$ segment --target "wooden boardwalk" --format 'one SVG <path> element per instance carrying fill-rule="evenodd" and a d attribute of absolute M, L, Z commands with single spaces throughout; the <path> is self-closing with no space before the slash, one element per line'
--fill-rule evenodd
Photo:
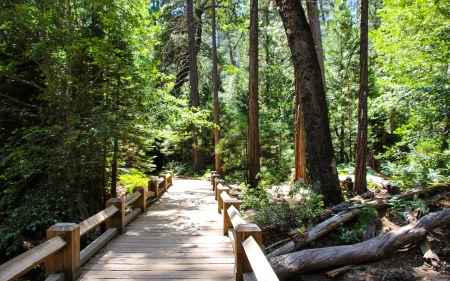
<path fill-rule="evenodd" d="M 234 269 L 234 255 L 229 238 L 222 233 L 222 216 L 217 213 L 217 204 L 209 181 L 175 179 L 167 192 L 156 202 L 148 208 L 146 213 L 138 215 L 126 228 L 126 233 L 115 237 L 82 267 L 82 276 L 77 280 L 99 280 L 112 279 L 116 281 L 133 279 L 150 280 L 232 280 Z"/>

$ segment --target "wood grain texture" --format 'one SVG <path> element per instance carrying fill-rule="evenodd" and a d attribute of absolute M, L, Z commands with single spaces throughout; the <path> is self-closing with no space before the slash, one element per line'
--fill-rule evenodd
<path fill-rule="evenodd" d="M 113 215 L 119 210 L 116 206 L 111 206 L 103 210 L 91 217 L 87 219 L 79 224 L 80 228 L 80 237 L 84 235 L 102 223 L 108 218 Z"/>
<path fill-rule="evenodd" d="M 22 275 L 32 268 L 41 263 L 48 257 L 55 254 L 57 252 L 62 248 L 67 245 L 66 241 L 60 237 L 57 236 L 22 254 L 13 259 L 6 263 L 1 265 L 0 270 L 0 281 L 14 280 Z"/>
<path fill-rule="evenodd" d="M 165 192 L 163 196 L 148 208 L 146 213 L 141 213 L 126 227 L 124 235 L 117 235 L 88 261 L 82 267 L 82 276 L 77 280 L 103 280 L 114 279 L 114 281 L 134 279 L 151 280 L 185 280 L 189 279 L 212 280 L 232 280 L 234 271 L 234 255 L 229 238 L 222 235 L 222 216 L 216 212 L 217 206 L 209 181 L 198 181 L 174 179 L 172 187 Z"/>

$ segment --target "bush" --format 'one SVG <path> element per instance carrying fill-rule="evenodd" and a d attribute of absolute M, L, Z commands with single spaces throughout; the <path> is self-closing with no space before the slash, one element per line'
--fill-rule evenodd
<path fill-rule="evenodd" d="M 250 220 L 261 227 L 281 232 L 285 232 L 294 228 L 301 228 L 306 229 L 313 223 L 315 216 L 323 211 L 323 196 L 319 194 L 314 193 L 309 186 L 302 182 L 296 182 L 289 193 L 287 197 L 280 193 L 276 194 L 276 200 L 272 202 L 270 194 L 266 188 L 260 187 L 253 189 L 248 187 L 244 187 L 240 196 L 243 202 L 241 206 L 245 209 L 249 208 L 254 209 L 255 214 Z M 294 201 L 293 198 L 298 195 L 299 199 Z"/>
<path fill-rule="evenodd" d="M 341 239 L 345 240 L 349 244 L 356 243 L 360 242 L 363 235 L 369 225 L 373 223 L 378 216 L 377 210 L 371 207 L 364 207 L 358 215 L 357 221 L 352 229 L 348 229 L 342 226 L 338 229 L 341 234 Z"/>
<path fill-rule="evenodd" d="M 119 184 L 125 187 L 127 193 L 129 194 L 133 193 L 133 188 L 137 186 L 142 186 L 147 187 L 149 178 L 143 173 L 133 168 L 132 167 L 131 172 L 121 175 L 120 176 Z"/>

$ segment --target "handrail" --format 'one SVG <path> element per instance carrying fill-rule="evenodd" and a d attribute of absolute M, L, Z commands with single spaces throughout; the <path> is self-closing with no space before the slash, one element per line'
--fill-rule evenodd
<path fill-rule="evenodd" d="M 76 280 L 81 274 L 80 267 L 102 247 L 107 243 L 118 233 L 123 234 L 126 225 L 141 212 L 146 212 L 147 199 L 153 197 L 159 198 L 162 193 L 159 190 L 158 182 L 156 180 L 156 193 L 154 190 L 153 180 L 149 180 L 148 189 L 143 187 L 136 187 L 134 193 L 124 199 L 120 198 L 112 198 L 107 201 L 105 209 L 78 224 L 70 223 L 60 223 L 50 227 L 47 231 L 47 241 L 40 245 L 5 263 L 0 266 L 0 281 L 10 281 L 18 278 L 42 262 L 46 260 L 46 276 L 52 280 Z M 80 252 L 80 238 L 104 222 L 106 222 L 106 231 L 89 245 Z M 165 174 L 160 187 L 165 191 L 172 185 L 173 171 L 169 171 Z M 125 207 L 130 205 L 132 206 L 132 210 L 125 216 Z"/>
<path fill-rule="evenodd" d="M 80 237 L 84 236 L 87 233 L 102 223 L 108 218 L 115 214 L 115 213 L 119 211 L 118 207 L 113 206 L 111 206 L 99 212 L 93 216 L 80 223 Z"/>
<path fill-rule="evenodd" d="M 126 206 L 130 205 L 136 201 L 137 200 L 138 200 L 141 195 L 142 194 L 138 191 L 135 192 L 125 198 L 125 200 Z"/>
<path fill-rule="evenodd" d="M 66 241 L 62 238 L 58 236 L 53 238 L 20 255 L 4 264 L 0 265 L 0 281 L 14 280 L 18 278 L 51 256 L 67 245 Z"/>
<path fill-rule="evenodd" d="M 265 256 L 262 251 L 260 247 L 252 235 L 242 242 L 245 253 L 245 255 L 250 265 L 257 280 L 278 280 L 278 278 L 274 272 Z"/>
<path fill-rule="evenodd" d="M 263 280 L 272 281 L 277 281 L 279 280 L 267 260 L 261 248 L 262 244 L 262 231 L 256 224 L 248 224 L 242 217 L 239 212 L 240 206 L 240 201 L 229 196 L 229 189 L 224 187 L 223 180 L 219 179 L 218 174 L 211 174 L 211 183 L 215 192 L 215 196 L 218 202 L 218 212 L 220 213 L 223 208 L 223 231 L 224 235 L 228 234 L 235 253 L 235 281 L 259 281 Z"/>

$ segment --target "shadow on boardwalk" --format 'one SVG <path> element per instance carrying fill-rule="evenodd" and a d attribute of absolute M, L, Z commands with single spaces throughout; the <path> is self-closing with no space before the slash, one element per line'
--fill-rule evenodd
<path fill-rule="evenodd" d="M 163 280 L 186 280 L 190 279 L 211 280 L 232 280 L 234 268 L 234 254 L 228 237 L 222 235 L 222 217 L 217 212 L 217 204 L 209 181 L 174 179 L 173 184 L 165 194 L 156 202 L 148 208 L 146 214 L 141 214 L 126 227 L 126 233 L 115 237 L 82 267 L 82 276 L 77 280 L 98 280 L 113 279 L 117 281 L 122 279 Z"/>

